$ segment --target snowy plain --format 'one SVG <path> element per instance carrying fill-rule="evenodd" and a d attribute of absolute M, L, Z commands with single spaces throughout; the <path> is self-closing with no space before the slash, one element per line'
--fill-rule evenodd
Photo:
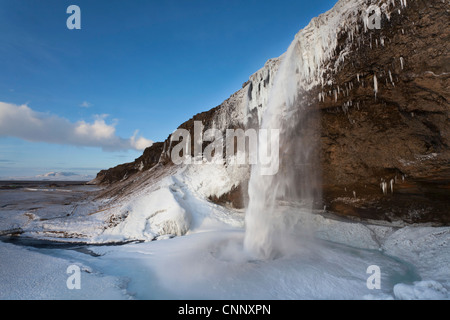
<path fill-rule="evenodd" d="M 306 212 L 293 203 L 280 203 L 279 212 L 275 214 L 274 231 L 279 232 L 280 252 L 276 258 L 267 260 L 258 259 L 244 249 L 243 240 L 245 235 L 244 212 L 218 206 L 208 201 L 197 168 L 182 168 L 172 176 L 163 178 L 148 190 L 144 190 L 130 202 L 126 201 L 109 210 L 101 211 L 106 201 L 95 202 L 91 196 L 97 192 L 77 188 L 48 191 L 0 190 L 0 230 L 20 227 L 24 233 L 18 237 L 0 237 L 0 299 L 251 299 L 450 299 L 450 227 L 437 228 L 424 225 L 405 226 L 347 221 L 325 212 Z M 68 277 L 67 268 L 74 264 L 81 268 L 81 290 L 69 290 L 66 285 Z M 367 288 L 368 266 L 377 265 L 381 270 L 381 290 L 371 290 Z M 111 227 L 105 227 L 105 222 L 128 211 L 127 217 Z"/>

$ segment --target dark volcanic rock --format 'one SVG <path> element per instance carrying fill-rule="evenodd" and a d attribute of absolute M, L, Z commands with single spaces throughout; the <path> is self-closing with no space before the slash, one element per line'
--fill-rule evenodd
<path fill-rule="evenodd" d="M 389 219 L 399 217 L 410 222 L 438 221 L 450 224 L 449 204 L 450 160 L 449 140 L 450 136 L 449 118 L 450 80 L 450 49 L 449 4 L 441 1 L 411 1 L 401 14 L 393 13 L 390 20 L 384 19 L 380 30 L 374 30 L 356 36 L 359 40 L 335 77 L 335 84 L 331 87 L 324 87 L 324 92 L 340 88 L 337 101 L 332 93 L 320 103 L 322 128 L 321 133 L 324 200 L 327 206 L 336 212 L 367 218 Z M 381 185 L 384 181 L 388 185 L 387 195 L 383 194 Z M 378 88 L 375 94 L 375 80 Z"/>
<path fill-rule="evenodd" d="M 97 184 L 110 184 L 127 179 L 132 176 L 142 171 L 150 169 L 157 165 L 160 160 L 163 149 L 164 143 L 154 143 L 152 146 L 146 149 L 141 157 L 137 158 L 134 162 L 120 165 L 116 167 L 106 170 L 100 171 L 94 181 Z"/>

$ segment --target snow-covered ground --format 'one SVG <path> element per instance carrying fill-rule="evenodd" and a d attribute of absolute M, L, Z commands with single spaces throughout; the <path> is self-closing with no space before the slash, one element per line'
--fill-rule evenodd
<path fill-rule="evenodd" d="M 254 260 L 243 248 L 244 230 L 237 228 L 205 231 L 165 240 L 116 246 L 89 246 L 90 254 L 67 249 L 52 248 L 48 249 L 27 248 L 7 243 L 0 243 L 0 267 L 1 299 L 130 299 L 348 299 L 449 299 L 449 229 L 417 228 L 401 229 L 390 236 L 385 251 L 363 249 L 355 247 L 308 237 L 299 237 L 292 240 L 290 249 L 275 260 Z M 81 290 L 69 290 L 66 286 L 68 266 L 76 264 L 81 267 Z M 369 276 L 366 272 L 370 265 L 378 265 L 381 270 L 381 290 L 369 290 L 365 284 Z M 389 245 L 396 243 L 407 243 L 407 248 L 398 257 L 392 254 L 406 248 Z M 417 259 L 418 255 L 425 255 L 432 260 Z"/>
<path fill-rule="evenodd" d="M 99 299 L 118 300 L 130 298 L 126 289 L 127 284 L 124 278 L 113 277 L 92 269 L 87 265 L 80 263 L 82 259 L 78 259 L 76 254 L 67 255 L 49 250 L 43 250 L 31 249 L 24 247 L 7 243 L 0 242 L 0 299 L 11 299 L 15 300 L 20 299 L 34 300 L 41 299 L 56 299 L 61 300 L 78 299 Z M 70 275 L 66 271 L 70 265 L 76 265 L 80 267 L 82 283 L 82 290 L 69 290 L 66 283 Z"/>
<path fill-rule="evenodd" d="M 15 227 L 23 229 L 23 235 L 12 243 L 0 242 L 0 299 L 53 299 L 252 299 L 450 299 L 450 228 L 435 228 L 424 225 L 408 226 L 359 223 L 339 219 L 326 212 L 305 212 L 293 203 L 280 203 L 278 212 L 274 213 L 274 231 L 278 232 L 279 254 L 274 260 L 258 260 L 244 249 L 244 212 L 218 206 L 208 201 L 209 191 L 216 190 L 222 179 L 232 179 L 235 173 L 219 168 L 211 169 L 218 182 L 214 187 L 205 185 L 196 166 L 183 168 L 143 189 L 132 198 L 95 201 L 86 190 L 71 189 L 38 191 L 20 190 L 0 190 L 0 231 Z M 25 238 L 85 242 L 74 247 L 44 246 L 21 242 Z M 81 290 L 69 290 L 65 284 L 69 276 L 66 269 L 71 265 L 81 266 Z M 368 266 L 379 265 L 381 272 L 381 290 L 371 290 L 367 288 Z M 104 245 L 108 242 L 143 241 L 119 245 Z"/>

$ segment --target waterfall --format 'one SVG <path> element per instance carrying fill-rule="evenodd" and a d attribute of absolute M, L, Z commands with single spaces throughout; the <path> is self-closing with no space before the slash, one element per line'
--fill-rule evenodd
<path fill-rule="evenodd" d="M 273 258 L 285 251 L 292 233 L 296 233 L 299 221 L 280 206 L 280 201 L 295 203 L 299 210 L 312 210 L 315 203 L 320 203 L 320 192 L 321 188 L 319 158 L 320 121 L 319 112 L 313 108 L 317 95 L 311 95 L 311 90 L 322 85 L 335 86 L 332 75 L 336 73 L 348 55 L 353 49 L 353 40 L 362 34 L 370 31 L 367 24 L 373 11 L 390 17 L 391 9 L 383 0 L 374 0 L 367 3 L 356 0 L 339 0 L 332 9 L 314 19 L 303 29 L 299 32 L 285 54 L 279 58 L 280 64 L 269 86 L 263 85 L 265 89 L 249 93 L 250 98 L 256 97 L 250 103 L 249 110 L 258 109 L 259 129 L 280 129 L 280 169 L 277 174 L 269 176 L 261 174 L 265 169 L 261 164 L 253 165 L 249 185 L 249 203 L 246 213 L 246 233 L 244 243 L 245 249 L 250 253 L 260 258 Z M 260 138 L 258 148 L 268 149 L 269 143 Z M 333 92 L 336 103 L 340 88 L 330 89 L 329 96 Z M 251 83 L 250 89 L 261 88 L 261 84 Z M 404 60 L 401 56 L 400 62 L 403 68 Z M 337 44 L 340 35 L 342 43 Z M 266 98 L 255 99 L 262 96 Z"/>
<path fill-rule="evenodd" d="M 260 125 L 260 129 L 273 130 L 280 130 L 280 169 L 275 175 L 264 175 L 263 165 L 259 163 L 253 166 L 249 183 L 249 203 L 245 218 L 246 230 L 244 245 L 246 250 L 253 255 L 261 259 L 273 258 L 285 251 L 289 235 L 293 230 L 295 224 L 290 217 L 285 214 L 278 204 L 280 200 L 294 201 L 301 205 L 302 209 L 311 210 L 314 199 L 316 195 L 318 181 L 316 168 L 312 165 L 317 145 L 312 138 L 311 129 L 317 129 L 317 117 L 313 116 L 316 112 L 306 109 L 304 102 L 306 98 L 303 94 L 304 72 L 299 71 L 301 67 L 305 70 L 305 59 L 300 59 L 302 51 L 301 43 L 296 38 L 283 57 L 279 68 L 269 92 L 267 104 Z M 266 151 L 269 147 L 270 139 L 259 139 L 258 148 Z"/>

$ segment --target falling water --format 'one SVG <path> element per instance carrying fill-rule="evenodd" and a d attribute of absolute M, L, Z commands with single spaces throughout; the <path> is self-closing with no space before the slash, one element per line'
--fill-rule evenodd
<path fill-rule="evenodd" d="M 260 129 L 275 129 L 280 130 L 280 165 L 279 172 L 274 175 L 262 175 L 262 164 L 253 165 L 249 186 L 249 203 L 246 215 L 246 233 L 244 243 L 246 250 L 256 257 L 264 259 L 274 258 L 287 250 L 289 235 L 295 230 L 295 217 L 287 215 L 279 204 L 282 200 L 301 205 L 302 210 L 311 210 L 314 200 L 317 199 L 318 173 L 314 165 L 316 154 L 316 146 L 314 132 L 317 128 L 317 116 L 304 100 L 309 98 L 301 90 L 303 82 L 301 68 L 305 69 L 302 53 L 301 43 L 296 39 L 291 45 L 282 60 L 269 93 L 267 104 L 260 125 Z M 270 140 L 260 138 L 258 147 L 268 151 Z"/>

